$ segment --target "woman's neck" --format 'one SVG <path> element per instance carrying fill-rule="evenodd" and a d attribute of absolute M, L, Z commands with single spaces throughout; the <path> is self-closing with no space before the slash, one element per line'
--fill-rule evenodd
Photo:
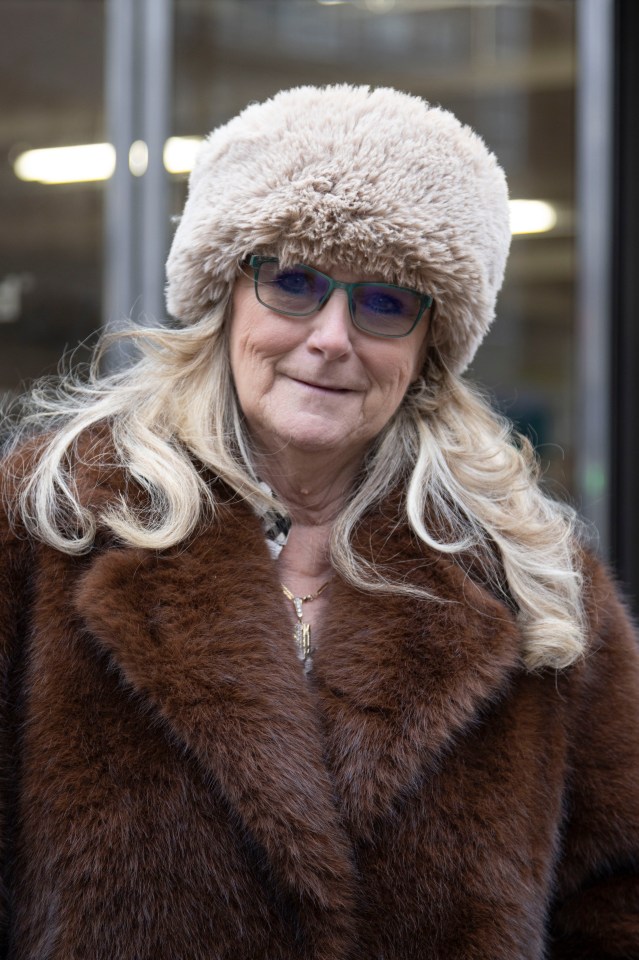
<path fill-rule="evenodd" d="M 257 454 L 255 466 L 258 476 L 271 486 L 288 511 L 296 527 L 330 527 L 345 504 L 361 466 L 361 457 L 341 458 L 300 453 L 290 450 L 280 450 L 276 456 Z"/>
<path fill-rule="evenodd" d="M 327 454 L 320 457 L 302 451 L 300 455 L 288 448 L 275 455 L 256 456 L 255 466 L 258 476 L 270 485 L 288 511 L 293 522 L 286 543 L 277 562 L 280 579 L 297 595 L 313 594 L 332 574 L 329 545 L 331 530 L 335 519 L 343 508 L 361 466 L 361 458 L 338 459 Z M 314 607 L 314 616 L 319 616 L 324 604 L 318 600 Z"/>

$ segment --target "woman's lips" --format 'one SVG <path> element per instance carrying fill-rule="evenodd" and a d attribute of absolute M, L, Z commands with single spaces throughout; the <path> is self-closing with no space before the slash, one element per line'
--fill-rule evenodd
<path fill-rule="evenodd" d="M 352 392 L 351 388 L 314 382 L 295 377 L 290 377 L 290 379 L 304 387 L 328 393 L 342 394 Z"/>

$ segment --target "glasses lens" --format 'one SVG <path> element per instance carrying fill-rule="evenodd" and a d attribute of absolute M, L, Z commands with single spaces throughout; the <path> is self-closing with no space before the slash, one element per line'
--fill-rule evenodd
<path fill-rule="evenodd" d="M 369 283 L 356 284 L 353 288 L 353 321 L 360 329 L 379 336 L 394 337 L 404 336 L 411 331 L 419 314 L 421 303 L 420 295 L 410 290 L 392 285 Z"/>
<path fill-rule="evenodd" d="M 329 280 L 321 274 L 303 265 L 297 265 L 287 268 L 282 268 L 277 261 L 267 261 L 260 265 L 256 286 L 257 296 L 261 303 L 279 313 L 295 316 L 309 315 L 317 310 L 330 285 Z"/>

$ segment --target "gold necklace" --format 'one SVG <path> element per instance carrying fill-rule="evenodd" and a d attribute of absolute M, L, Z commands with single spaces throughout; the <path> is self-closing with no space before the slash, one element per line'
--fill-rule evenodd
<path fill-rule="evenodd" d="M 330 583 L 332 578 L 329 578 L 315 593 L 302 596 L 295 596 L 283 583 L 281 584 L 282 590 L 286 598 L 291 601 L 294 607 L 297 618 L 297 622 L 294 627 L 294 639 L 304 663 L 305 667 L 310 663 L 310 658 L 313 651 L 311 644 L 311 625 L 303 621 L 303 604 L 306 602 L 311 602 L 319 597 Z"/>

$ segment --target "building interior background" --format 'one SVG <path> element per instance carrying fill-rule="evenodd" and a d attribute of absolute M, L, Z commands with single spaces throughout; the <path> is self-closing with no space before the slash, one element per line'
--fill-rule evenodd
<path fill-rule="evenodd" d="M 496 321 L 469 372 L 538 446 L 546 482 L 556 495 L 578 503 L 582 494 L 576 472 L 577 419 L 581 401 L 575 363 L 579 334 L 576 288 L 576 95 L 578 82 L 575 17 L 577 0 L 469 0 L 174 0 L 170 5 L 170 87 L 167 133 L 174 152 L 164 149 L 161 185 L 164 206 L 159 236 L 153 237 L 158 293 L 153 312 L 163 319 L 161 272 L 172 229 L 170 219 L 184 203 L 189 164 L 196 141 L 247 104 L 291 85 L 343 82 L 395 86 L 444 106 L 479 131 L 506 170 L 512 201 L 535 201 L 527 206 L 514 204 L 512 252 Z M 114 156 L 105 153 L 96 167 L 65 175 L 37 165 L 44 149 L 109 144 L 108 90 L 119 59 L 109 27 L 109 0 L 1 0 L 0 21 L 0 393 L 13 396 L 36 377 L 57 371 L 62 355 L 93 339 L 101 328 L 123 324 L 122 312 L 139 313 L 141 292 L 133 286 L 127 308 L 113 300 L 108 238 Z M 134 185 L 143 180 L 149 161 L 141 131 L 134 131 L 129 156 L 116 157 Z M 148 27 L 145 0 L 126 0 L 142 34 Z M 138 233 L 130 257 L 135 258 L 150 240 Z M 75 359 L 86 357 L 89 348 L 80 346 Z"/>

